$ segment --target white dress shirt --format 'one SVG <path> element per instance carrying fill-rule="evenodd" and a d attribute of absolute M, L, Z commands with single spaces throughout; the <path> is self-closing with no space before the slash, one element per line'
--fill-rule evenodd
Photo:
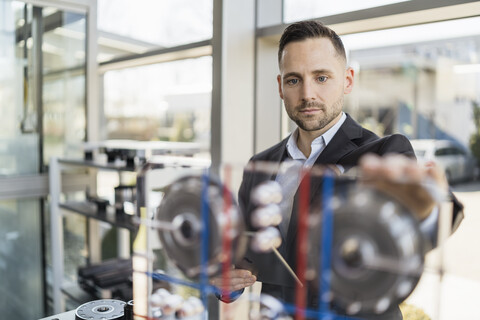
<path fill-rule="evenodd" d="M 280 225 L 280 230 L 284 238 L 286 237 L 292 209 L 294 196 L 299 185 L 300 181 L 301 169 L 305 167 L 312 167 L 315 163 L 318 157 L 335 135 L 347 117 L 343 111 L 340 120 L 322 135 L 313 140 L 311 144 L 311 151 L 308 157 L 299 149 L 297 144 L 298 132 L 298 128 L 292 133 L 286 145 L 289 158 L 282 163 L 276 178 L 276 181 L 282 186 L 283 198 L 280 207 L 282 211 L 283 217 L 282 223 Z M 337 166 L 342 174 L 344 172 L 344 168 L 338 164 Z"/>

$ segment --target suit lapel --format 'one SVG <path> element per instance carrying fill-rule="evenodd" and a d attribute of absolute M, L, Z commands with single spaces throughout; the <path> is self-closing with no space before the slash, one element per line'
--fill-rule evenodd
<path fill-rule="evenodd" d="M 276 152 L 272 153 L 271 158 L 272 159 L 271 161 L 279 164 L 284 161 L 287 157 L 288 155 L 286 145 L 287 147 L 287 143 L 290 137 L 290 135 L 282 141 L 281 147 L 276 150 Z M 275 180 L 276 176 L 276 174 L 272 174 L 270 178 L 270 180 Z"/>
<path fill-rule="evenodd" d="M 316 160 L 315 165 L 337 164 L 340 159 L 344 156 L 357 148 L 357 145 L 351 140 L 359 138 L 362 136 L 362 127 L 357 123 L 347 114 L 347 118 L 330 142 Z M 297 214 L 299 194 L 298 189 L 294 198 L 292 214 L 287 234 L 287 252 L 293 252 L 292 247 L 295 242 L 298 225 L 298 219 Z M 310 205 L 316 196 L 318 196 L 320 187 L 322 184 L 323 179 L 319 178 L 315 178 L 311 180 L 310 195 Z"/>

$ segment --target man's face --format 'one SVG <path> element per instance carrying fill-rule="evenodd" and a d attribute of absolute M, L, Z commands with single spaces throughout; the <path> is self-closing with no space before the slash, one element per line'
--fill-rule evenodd
<path fill-rule="evenodd" d="M 351 91 L 353 86 L 353 72 L 351 68 L 346 69 L 344 59 L 337 54 L 330 40 L 326 38 L 311 38 L 300 41 L 290 43 L 285 46 L 280 63 L 280 74 L 277 78 L 280 96 L 284 101 L 286 110 L 290 118 L 304 131 L 319 131 L 323 133 L 333 125 L 332 121 L 339 118 L 343 105 L 343 96 Z"/>

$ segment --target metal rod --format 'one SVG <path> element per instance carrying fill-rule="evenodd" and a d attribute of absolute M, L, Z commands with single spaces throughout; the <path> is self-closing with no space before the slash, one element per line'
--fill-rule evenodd
<path fill-rule="evenodd" d="M 423 267 L 422 269 L 420 263 L 412 265 L 407 264 L 403 263 L 397 259 L 392 259 L 391 257 L 383 256 L 378 255 L 372 258 L 365 260 L 363 264 L 366 269 L 370 269 L 380 271 L 388 272 L 394 274 L 400 274 L 410 276 L 421 276 L 423 272 Z"/>
<path fill-rule="evenodd" d="M 222 263 L 222 277 L 223 289 L 222 296 L 228 296 L 228 300 L 232 299 L 229 295 L 228 289 L 230 284 L 230 280 L 228 275 L 232 264 L 231 259 L 232 254 L 231 253 L 231 222 L 230 215 L 232 203 L 230 194 L 229 187 L 231 183 L 231 175 L 232 171 L 230 166 L 224 166 L 224 178 L 223 195 L 223 199 L 224 205 L 223 214 L 225 218 L 225 226 L 222 235 L 223 262 Z M 225 307 L 228 308 L 228 305 Z"/>
<path fill-rule="evenodd" d="M 210 212 L 209 203 L 208 192 L 210 179 L 209 178 L 209 172 L 207 168 L 202 177 L 202 186 L 201 209 L 202 224 L 201 243 L 201 273 L 200 277 L 201 295 L 202 301 L 204 306 L 208 306 L 207 295 L 203 292 L 208 285 L 208 270 L 209 240 L 209 210 Z M 207 312 L 208 315 L 208 309 Z"/>
<path fill-rule="evenodd" d="M 178 229 L 178 226 L 176 226 L 172 223 L 169 221 L 150 220 L 148 219 L 136 219 L 135 218 L 134 223 L 138 225 L 144 225 L 148 227 L 164 231 L 174 231 Z"/>
<path fill-rule="evenodd" d="M 43 49 L 42 51 L 44 29 L 42 8 L 33 6 L 33 11 L 32 30 L 33 48 L 32 52 L 34 57 L 33 72 L 34 100 L 33 98 L 37 118 L 36 121 L 36 131 L 38 135 L 38 143 L 39 159 L 38 164 L 39 168 L 39 172 L 42 172 L 44 168 L 44 146 L 43 117 Z M 26 45 L 26 39 L 25 41 L 25 47 Z"/>
<path fill-rule="evenodd" d="M 303 178 L 299 187 L 299 199 L 297 223 L 297 269 L 299 281 L 301 283 L 305 282 L 305 276 L 307 265 L 308 243 L 308 222 L 310 190 L 310 170 L 304 168 L 302 171 Z M 305 288 L 297 284 L 295 298 L 295 302 L 297 309 L 295 315 L 295 319 L 302 320 L 305 318 L 305 310 L 307 306 L 307 295 Z"/>
<path fill-rule="evenodd" d="M 319 297 L 319 301 L 320 311 L 329 312 L 330 308 L 329 302 L 327 298 L 330 291 L 331 279 L 331 257 L 333 242 L 333 235 L 334 221 L 333 216 L 332 203 L 334 184 L 334 178 L 333 173 L 329 174 L 326 174 L 323 182 L 322 209 L 322 240 L 321 251 L 319 257 L 321 260 L 319 264 L 321 266 L 319 272 L 319 286 L 320 290 Z"/>
<path fill-rule="evenodd" d="M 303 287 L 303 284 L 293 270 L 286 261 L 278 250 L 274 247 L 272 247 L 273 252 L 274 252 L 277 257 L 289 272 L 293 277 L 296 281 L 299 286 Z"/>
<path fill-rule="evenodd" d="M 289 272 L 296 281 L 297 283 L 303 287 L 303 283 L 300 281 L 298 277 L 290 266 L 283 257 L 280 252 L 276 248 L 272 246 L 272 250 L 279 260 Z M 255 232 L 250 231 L 246 231 L 242 233 L 246 236 L 253 237 L 255 234 Z"/>

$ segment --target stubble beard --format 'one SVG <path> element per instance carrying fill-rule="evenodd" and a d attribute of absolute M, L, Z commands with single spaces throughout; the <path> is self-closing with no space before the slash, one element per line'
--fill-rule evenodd
<path fill-rule="evenodd" d="M 290 110 L 290 108 L 286 108 L 288 116 L 297 124 L 297 126 L 301 129 L 305 131 L 315 131 L 320 130 L 324 128 L 336 118 L 341 113 L 343 106 L 343 96 L 341 96 L 331 107 L 327 107 L 324 103 L 310 102 L 305 102 L 298 106 L 294 110 Z M 308 108 L 313 108 L 322 110 L 324 115 L 303 115 L 299 112 L 304 109 Z"/>

